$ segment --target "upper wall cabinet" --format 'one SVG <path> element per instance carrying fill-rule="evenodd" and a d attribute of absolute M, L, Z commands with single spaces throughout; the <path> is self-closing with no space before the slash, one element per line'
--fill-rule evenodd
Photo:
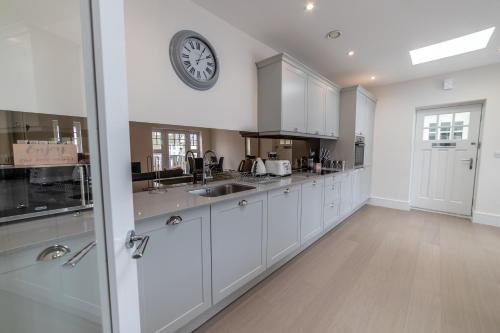
<path fill-rule="evenodd" d="M 287 55 L 281 54 L 258 63 L 258 131 L 267 134 L 281 134 L 302 137 L 314 137 L 336 139 L 339 135 L 339 90 L 334 84 Z"/>
<path fill-rule="evenodd" d="M 329 136 L 338 137 L 340 136 L 339 131 L 339 120 L 340 116 L 339 107 L 339 92 L 336 88 L 328 87 L 326 88 L 325 103 L 325 134 Z"/>

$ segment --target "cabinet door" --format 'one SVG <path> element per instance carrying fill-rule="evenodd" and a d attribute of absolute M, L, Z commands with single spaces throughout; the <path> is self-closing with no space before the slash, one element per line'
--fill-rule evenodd
<path fill-rule="evenodd" d="M 352 178 L 351 173 L 349 173 L 343 177 L 342 177 L 341 181 L 340 208 L 340 212 L 341 216 L 344 216 L 350 213 L 352 208 Z"/>
<path fill-rule="evenodd" d="M 324 229 L 327 230 L 332 228 L 337 225 L 340 219 L 340 190 L 341 184 L 333 178 L 325 180 L 325 187 L 324 214 Z"/>
<path fill-rule="evenodd" d="M 359 92 L 357 92 L 356 101 L 355 134 L 358 135 L 362 136 L 366 136 L 366 125 L 367 111 L 366 113 L 367 107 L 367 97 L 363 94 Z"/>
<path fill-rule="evenodd" d="M 367 116 L 366 127 L 365 148 L 365 165 L 372 165 L 373 157 L 373 149 L 374 131 L 374 127 L 375 111 L 376 103 L 370 99 L 367 99 L 367 107 L 366 112 Z"/>
<path fill-rule="evenodd" d="M 329 87 L 326 88 L 325 105 L 325 135 L 331 136 L 338 137 L 340 136 L 339 131 L 339 123 L 340 117 L 339 119 L 340 112 L 339 97 L 339 93 L 336 89 Z"/>
<path fill-rule="evenodd" d="M 138 232 L 149 235 L 150 239 L 143 258 L 137 261 L 138 266 L 141 309 L 141 324 L 142 332 L 173 332 L 193 319 L 211 306 L 210 281 L 210 211 L 208 207 L 197 209 L 179 214 L 182 219 L 181 223 L 174 225 L 165 225 L 170 216 L 140 222 L 136 227 Z"/>
<path fill-rule="evenodd" d="M 323 199 L 323 186 L 324 184 L 322 180 L 318 179 L 304 184 L 302 186 L 302 195 L 301 230 L 301 243 L 302 245 L 313 239 L 322 233 L 323 229 L 322 217 Z"/>
<path fill-rule="evenodd" d="M 364 202 L 370 198 L 371 192 L 371 167 L 366 167 L 363 174 L 362 181 L 362 201 Z"/>
<path fill-rule="evenodd" d="M 307 75 L 300 70 L 288 64 L 284 63 L 282 69 L 282 115 L 282 130 L 286 131 L 306 133 L 306 105 L 307 83 Z"/>
<path fill-rule="evenodd" d="M 363 167 L 359 169 L 355 170 L 352 173 L 352 186 L 353 208 L 356 208 L 362 202 L 363 190 L 363 184 L 362 182 L 364 171 Z"/>
<path fill-rule="evenodd" d="M 323 135 L 325 131 L 325 94 L 326 86 L 321 82 L 312 77 L 309 77 L 308 81 L 307 92 L 308 90 L 307 99 L 307 133 L 321 135 Z"/>
<path fill-rule="evenodd" d="M 269 267 L 293 252 L 300 247 L 300 211 L 301 197 L 300 199 L 301 189 L 300 185 L 288 188 L 268 192 L 268 235 L 267 258 L 267 266 Z"/>
<path fill-rule="evenodd" d="M 267 194 L 259 194 L 259 195 L 212 205 L 211 215 L 212 257 L 212 282 L 213 304 L 217 303 L 256 277 L 266 269 L 267 219 Z"/>

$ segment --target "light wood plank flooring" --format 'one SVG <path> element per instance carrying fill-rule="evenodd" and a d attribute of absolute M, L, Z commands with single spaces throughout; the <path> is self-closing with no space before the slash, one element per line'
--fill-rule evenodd
<path fill-rule="evenodd" d="M 196 333 L 209 332 L 316 332 L 425 333 L 442 332 L 459 333 L 500 332 L 500 229 L 492 227 L 473 224 L 468 220 L 442 215 L 416 211 L 407 212 L 367 206 L 355 214 L 344 224 L 326 236 L 259 284 L 197 330 Z"/>

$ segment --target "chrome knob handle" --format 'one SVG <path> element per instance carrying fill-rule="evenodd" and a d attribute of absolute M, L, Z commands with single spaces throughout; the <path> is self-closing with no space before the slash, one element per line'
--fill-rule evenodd
<path fill-rule="evenodd" d="M 146 249 L 150 236 L 144 235 L 137 235 L 134 230 L 132 230 L 128 232 L 126 240 L 125 245 L 127 249 L 133 248 L 136 242 L 139 242 L 139 244 L 136 248 L 132 256 L 133 259 L 138 259 L 142 258 Z"/>
<path fill-rule="evenodd" d="M 316 186 L 317 184 L 316 180 L 315 182 L 314 180 L 312 183 L 313 186 Z"/>
<path fill-rule="evenodd" d="M 57 259 L 64 256 L 72 251 L 70 249 L 68 246 L 55 244 L 46 248 L 40 252 L 36 259 L 37 261 L 41 261 L 45 262 Z"/>
<path fill-rule="evenodd" d="M 294 128 L 294 131 L 297 132 L 298 132 L 298 128 Z"/>
<path fill-rule="evenodd" d="M 245 206 L 248 205 L 248 201 L 246 200 L 242 200 L 238 203 L 240 207 L 241 206 Z"/>
<path fill-rule="evenodd" d="M 81 250 L 78 252 L 66 262 L 63 266 L 65 268 L 71 269 L 75 267 L 96 245 L 96 241 L 93 241 L 88 244 Z"/>
<path fill-rule="evenodd" d="M 290 189 L 288 188 L 284 190 L 284 194 L 286 194 L 290 193 Z"/>
<path fill-rule="evenodd" d="M 182 222 L 183 221 L 182 217 L 178 216 L 172 216 L 166 221 L 166 225 L 176 225 Z"/>
<path fill-rule="evenodd" d="M 332 208 L 334 208 L 334 203 L 330 203 L 329 207 L 330 206 Z"/>

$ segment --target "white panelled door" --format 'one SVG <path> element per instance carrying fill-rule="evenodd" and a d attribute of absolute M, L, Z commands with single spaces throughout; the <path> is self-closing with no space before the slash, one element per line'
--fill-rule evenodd
<path fill-rule="evenodd" d="M 412 203 L 413 207 L 455 214 L 470 216 L 472 212 L 472 205 L 479 138 L 479 134 L 482 104 L 470 105 L 423 110 L 417 113 L 413 176 Z"/>

